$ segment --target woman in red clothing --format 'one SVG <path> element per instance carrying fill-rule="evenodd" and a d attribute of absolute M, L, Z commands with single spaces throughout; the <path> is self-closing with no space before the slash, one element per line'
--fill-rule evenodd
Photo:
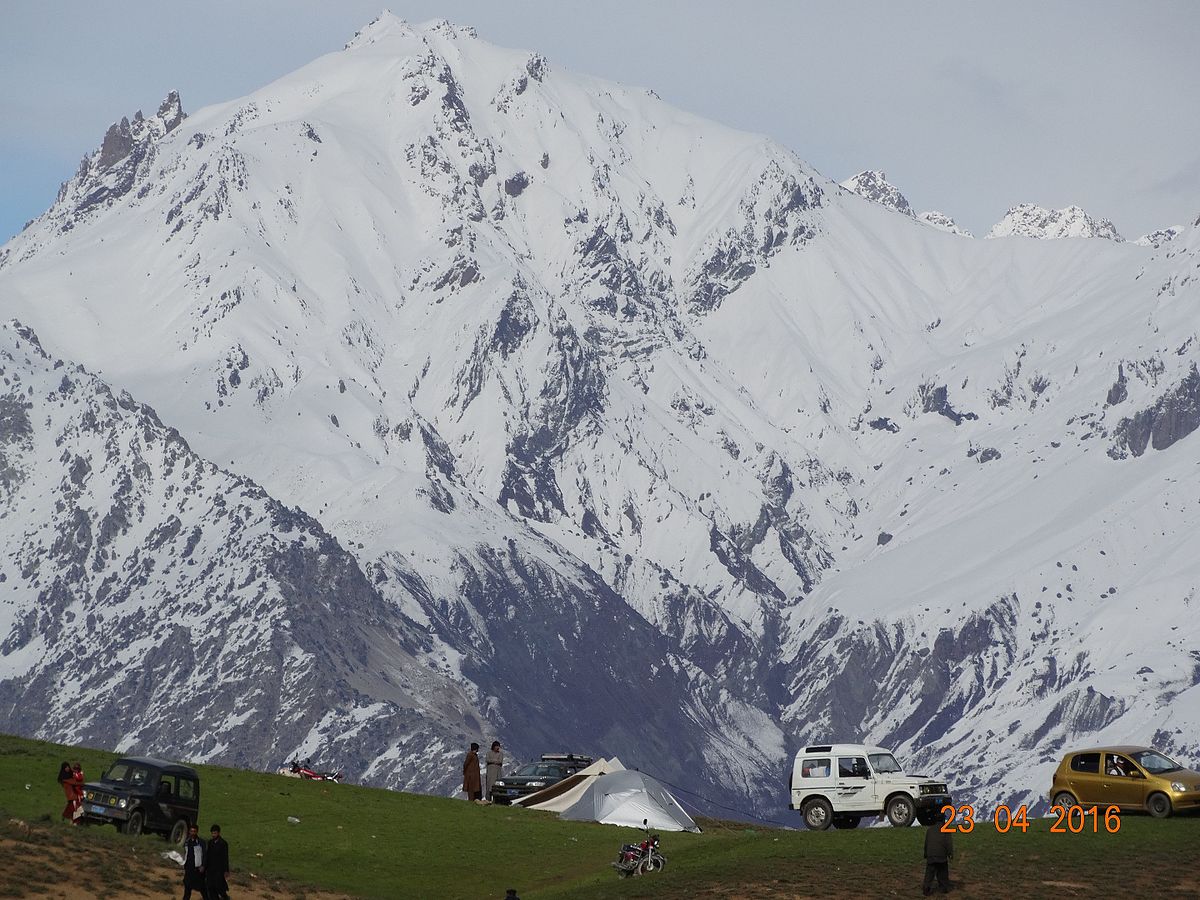
<path fill-rule="evenodd" d="M 65 761 L 61 765 L 57 780 L 64 792 L 66 803 L 62 813 L 64 819 L 71 820 L 74 806 L 74 774 L 71 765 Z"/>
<path fill-rule="evenodd" d="M 72 791 L 73 805 L 71 817 L 75 824 L 82 815 L 83 802 L 85 779 L 80 763 L 76 762 L 72 768 L 72 779 L 71 783 Z"/>

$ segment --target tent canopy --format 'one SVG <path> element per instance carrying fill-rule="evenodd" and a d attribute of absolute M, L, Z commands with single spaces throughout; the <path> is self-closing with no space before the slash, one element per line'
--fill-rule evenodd
<path fill-rule="evenodd" d="M 577 802 L 585 792 L 594 778 L 610 772 L 623 770 L 623 766 L 615 756 L 612 760 L 598 759 L 586 768 L 567 778 L 535 793 L 515 800 L 513 804 L 528 808 L 561 813 Z"/>
<path fill-rule="evenodd" d="M 577 802 L 561 813 L 561 819 L 589 821 L 640 828 L 645 820 L 650 829 L 664 831 L 683 831 L 700 832 L 699 828 L 665 787 L 651 776 L 634 770 L 622 770 L 593 778 Z"/>

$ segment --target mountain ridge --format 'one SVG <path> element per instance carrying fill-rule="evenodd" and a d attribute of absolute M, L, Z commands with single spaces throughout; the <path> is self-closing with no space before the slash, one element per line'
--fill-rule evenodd
<path fill-rule="evenodd" d="M 742 809 L 778 810 L 788 753 L 809 740 L 887 740 L 919 764 L 955 772 L 965 796 L 1037 799 L 1051 747 L 1126 730 L 1146 739 L 1198 717 L 1186 654 L 1166 630 L 1155 685 L 1145 679 L 1143 649 L 1109 663 L 1107 633 L 1124 603 L 1147 604 L 1157 568 L 1185 567 L 1166 544 L 1144 541 L 1165 480 L 1187 471 L 1176 448 L 1193 426 L 1195 339 L 1180 298 L 1192 295 L 1193 228 L 1162 249 L 1103 241 L 960 241 L 841 190 L 783 147 L 674 110 L 645 92 L 568 74 L 534 53 L 496 49 L 454 25 L 411 26 L 386 18 L 347 45 L 247 97 L 195 112 L 151 145 L 126 192 L 81 211 L 69 198 L 0 250 L 0 295 L 49 347 L 151 405 L 199 454 L 254 480 L 277 503 L 302 508 L 349 554 L 388 613 L 412 623 L 429 642 L 414 661 L 434 686 L 423 717 L 460 697 L 476 718 L 446 714 L 448 737 L 427 747 L 441 755 L 475 728 L 527 753 L 561 744 L 655 762 L 671 780 Z M 358 761 L 384 784 L 417 766 L 418 745 Z M 1098 536 L 1116 520 L 1147 563 L 1145 575 Z M 991 746 L 1010 724 L 1022 767 Z M 1183 504 L 1169 513 L 1171 533 L 1187 534 L 1192 515 Z M 1110 502 L 1089 498 L 1091 484 L 1120 485 Z M 16 692 L 13 661 L 0 655 L 0 678 Z M 1086 570 L 1076 581 L 1057 580 L 1058 563 Z M 446 777 L 421 768 L 428 789 L 448 789 Z M 1074 602 L 1087 579 L 1090 614 Z M 1191 748 L 1172 731 L 1165 749 Z"/>

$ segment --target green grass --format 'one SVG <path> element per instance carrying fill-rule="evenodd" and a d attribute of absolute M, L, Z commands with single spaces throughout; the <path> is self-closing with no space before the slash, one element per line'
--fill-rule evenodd
<path fill-rule="evenodd" d="M 755 828 L 709 821 L 704 834 L 663 834 L 668 869 L 659 875 L 620 881 L 609 865 L 621 843 L 635 839 L 629 829 L 560 821 L 551 814 L 345 785 L 335 785 L 200 765 L 202 785 L 201 831 L 217 820 L 231 845 L 233 868 L 370 898 L 399 897 L 438 900 L 503 898 L 506 887 L 516 887 L 524 900 L 556 900 L 625 897 L 871 897 L 914 894 L 919 888 L 923 829 L 878 828 L 819 833 Z M 987 825 L 957 839 L 952 875 L 966 897 L 1057 896 L 1193 896 L 1200 819 L 1124 817 L 1119 834 L 1049 834 L 1050 821 L 1035 821 L 1028 833 L 999 834 Z M 81 761 L 89 779 L 98 777 L 115 755 L 0 736 L 0 808 L 25 819 L 56 818 L 64 802 L 54 778 L 61 760 Z M 126 841 L 107 827 L 97 840 Z M 300 825 L 288 825 L 287 816 L 300 818 Z"/>

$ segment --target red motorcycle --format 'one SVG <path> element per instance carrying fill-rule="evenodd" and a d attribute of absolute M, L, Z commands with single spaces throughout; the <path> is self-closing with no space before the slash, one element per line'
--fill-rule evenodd
<path fill-rule="evenodd" d="M 636 844 L 624 844 L 619 852 L 617 861 L 611 864 L 621 877 L 629 877 L 661 871 L 666 865 L 666 857 L 660 852 L 660 836 L 651 834 L 644 818 L 643 826 L 646 831 L 646 839 Z"/>
<path fill-rule="evenodd" d="M 343 775 L 342 770 L 330 771 L 320 771 L 312 767 L 311 757 L 302 763 L 294 759 L 287 767 L 281 768 L 279 773 L 308 780 L 341 782 Z"/>

